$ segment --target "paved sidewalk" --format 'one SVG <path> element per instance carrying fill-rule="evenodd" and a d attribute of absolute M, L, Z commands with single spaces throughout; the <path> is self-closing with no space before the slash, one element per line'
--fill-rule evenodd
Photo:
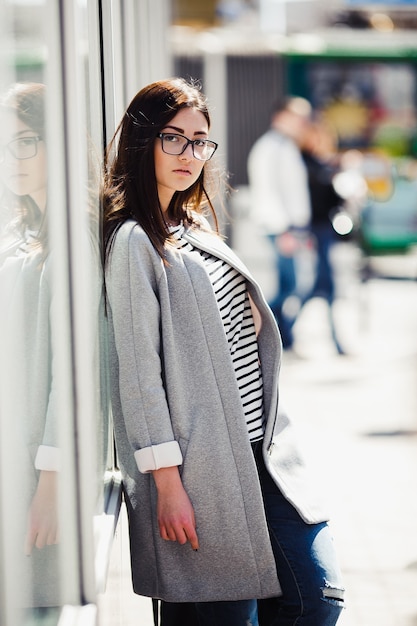
<path fill-rule="evenodd" d="M 332 515 L 331 523 L 337 544 L 347 592 L 346 598 L 347 608 L 339 622 L 343 626 L 415 626 L 417 622 L 417 407 L 416 389 L 417 369 L 417 324 L 412 312 L 417 303 L 417 284 L 380 281 L 368 287 L 372 310 L 370 331 L 362 334 L 362 350 L 352 356 L 337 356 L 329 342 L 325 351 L 325 337 L 321 337 L 320 350 L 313 345 L 320 340 L 320 321 L 325 313 L 319 302 L 313 302 L 300 319 L 298 335 L 317 332 L 299 346 L 303 358 L 286 355 L 284 359 L 281 387 L 293 419 L 299 427 L 299 433 L 310 461 L 327 495 Z"/>

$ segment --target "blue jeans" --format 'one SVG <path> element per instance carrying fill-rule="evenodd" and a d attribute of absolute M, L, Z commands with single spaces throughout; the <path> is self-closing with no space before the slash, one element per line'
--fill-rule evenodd
<path fill-rule="evenodd" d="M 344 592 L 330 529 L 326 523 L 314 524 L 305 523 L 294 508 L 283 496 L 265 467 L 262 454 L 262 441 L 253 445 L 263 496 L 266 516 L 279 579 L 283 594 L 278 598 L 259 602 L 259 623 L 271 626 L 331 626 L 335 625 L 343 608 L 343 596 Z"/>
<path fill-rule="evenodd" d="M 304 522 L 294 508 L 283 496 L 265 467 L 262 454 L 262 441 L 252 445 L 257 465 L 271 541 L 277 567 L 278 576 L 283 592 L 281 597 L 258 601 L 258 616 L 255 600 L 228 602 L 208 602 L 183 605 L 178 604 L 162 603 L 163 607 L 161 626 L 210 626 L 335 626 L 343 607 L 343 590 L 340 573 L 330 531 L 326 523 L 308 524 Z M 194 612 L 194 616 L 187 613 L 187 621 L 184 620 L 186 608 Z"/>
<path fill-rule="evenodd" d="M 161 602 L 160 621 L 160 626 L 258 626 L 257 605 L 256 600 L 246 600 L 242 601 L 226 601 L 191 603 L 177 603 Z M 155 619 L 153 623 L 158 624 L 158 619 Z"/>
<path fill-rule="evenodd" d="M 256 600 L 244 600 L 242 601 L 229 601 L 217 602 L 195 603 L 199 626 L 259 626 L 257 611 L 257 604 Z"/>

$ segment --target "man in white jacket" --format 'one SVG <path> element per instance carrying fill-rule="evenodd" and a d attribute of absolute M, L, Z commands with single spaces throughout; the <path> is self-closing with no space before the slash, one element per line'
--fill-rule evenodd
<path fill-rule="evenodd" d="M 279 324 L 284 348 L 291 348 L 293 341 L 292 329 L 302 304 L 303 295 L 297 273 L 297 254 L 307 245 L 311 213 L 307 174 L 306 168 L 301 155 L 300 146 L 311 112 L 310 103 L 302 98 L 290 98 L 274 107 L 272 115 L 270 129 L 257 140 L 251 149 L 248 159 L 248 173 L 251 195 L 251 215 L 272 242 L 276 253 L 277 289 L 274 299 L 269 303 Z"/>

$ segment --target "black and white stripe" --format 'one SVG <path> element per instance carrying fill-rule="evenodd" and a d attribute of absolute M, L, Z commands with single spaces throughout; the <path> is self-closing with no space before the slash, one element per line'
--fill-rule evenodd
<path fill-rule="evenodd" d="M 171 230 L 172 234 L 178 241 L 179 248 L 197 252 L 202 256 L 206 269 L 211 281 L 221 316 L 231 355 L 241 398 L 250 440 L 255 441 L 261 439 L 264 433 L 263 404 L 263 389 L 255 328 L 245 279 L 238 271 L 223 260 L 192 246 L 193 245 L 180 238 L 185 229 L 181 226 Z"/>

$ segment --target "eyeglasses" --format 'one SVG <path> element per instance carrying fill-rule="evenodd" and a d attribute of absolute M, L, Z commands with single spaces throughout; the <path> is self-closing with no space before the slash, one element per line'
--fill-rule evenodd
<path fill-rule="evenodd" d="M 193 156 L 197 159 L 204 161 L 210 160 L 219 145 L 213 141 L 206 139 L 199 139 L 191 140 L 181 134 L 169 133 L 159 133 L 158 136 L 161 140 L 162 149 L 164 153 L 171 155 L 182 155 L 190 144 L 192 147 Z"/>
<path fill-rule="evenodd" d="M 15 139 L 0 147 L 0 162 L 4 162 L 6 155 L 6 150 L 15 158 L 19 160 L 31 159 L 37 155 L 38 147 L 38 142 L 43 139 L 39 136 L 29 136 L 27 137 L 22 137 Z"/>

